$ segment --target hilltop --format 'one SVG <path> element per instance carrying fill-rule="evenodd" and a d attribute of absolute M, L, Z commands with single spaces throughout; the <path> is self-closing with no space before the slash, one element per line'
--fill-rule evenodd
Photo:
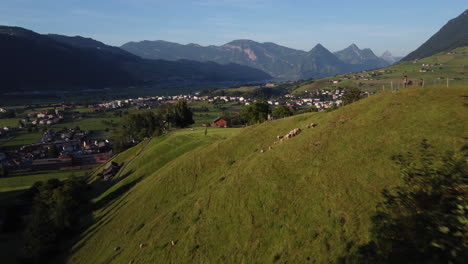
<path fill-rule="evenodd" d="M 95 199 L 94 224 L 87 229 L 73 248 L 69 263 L 218 263 L 332 263 L 340 256 L 352 250 L 368 239 L 369 218 L 380 198 L 382 188 L 394 186 L 400 182 L 398 167 L 390 160 L 391 156 L 410 151 L 425 138 L 439 150 L 456 150 L 466 143 L 466 127 L 468 118 L 466 110 L 467 87 L 412 87 L 398 92 L 385 91 L 334 111 L 298 115 L 237 130 L 210 129 L 205 137 L 203 129 L 183 130 L 145 142 L 116 156 L 115 161 L 127 164 L 123 178 L 105 193 Z M 278 145 L 273 144 L 277 135 L 283 135 L 295 128 L 304 128 L 301 134 Z M 312 122 L 319 125 L 315 128 L 305 129 Z"/>

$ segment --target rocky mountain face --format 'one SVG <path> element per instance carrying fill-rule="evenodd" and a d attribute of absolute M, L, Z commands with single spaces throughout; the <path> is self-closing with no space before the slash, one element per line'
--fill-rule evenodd
<path fill-rule="evenodd" d="M 159 41 L 151 41 L 131 42 L 124 44 L 121 48 L 129 52 L 144 58 L 173 60 L 186 59 L 201 61 L 213 61 L 221 64 L 230 63 L 235 63 L 245 65 L 259 69 L 268 73 L 278 79 L 296 80 L 306 77 L 323 77 L 350 71 L 359 71 L 388 66 L 390 64 L 379 58 L 369 49 L 360 50 L 356 45 L 352 45 L 348 48 L 334 54 L 330 52 L 324 52 L 324 47 L 320 45 L 309 52 L 293 49 L 275 44 L 270 42 L 260 43 L 250 40 L 236 40 L 225 44 L 221 46 L 202 46 L 195 44 L 187 44 L 187 45 L 157 40 Z"/>
<path fill-rule="evenodd" d="M 468 10 L 465 10 L 462 14 L 455 18 L 451 20 L 445 25 L 435 34 L 428 40 L 417 49 L 402 59 L 402 61 L 409 61 L 423 58 L 434 55 L 440 52 L 447 51 L 460 47 L 468 45 Z"/>

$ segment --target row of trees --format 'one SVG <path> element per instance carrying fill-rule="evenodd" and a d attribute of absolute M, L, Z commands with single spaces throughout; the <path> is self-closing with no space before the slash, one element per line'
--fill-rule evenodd
<path fill-rule="evenodd" d="M 243 108 L 240 114 L 240 117 L 243 123 L 249 125 L 258 123 L 262 123 L 268 119 L 268 115 L 272 114 L 271 115 L 276 118 L 282 118 L 302 113 L 309 112 L 317 111 L 316 107 L 312 107 L 304 110 L 296 111 L 286 106 L 282 105 L 278 106 L 273 109 L 271 109 L 270 105 L 264 100 L 258 100 L 250 105 Z"/>
<path fill-rule="evenodd" d="M 269 114 L 277 118 L 282 118 L 290 116 L 307 112 L 313 112 L 318 110 L 314 107 L 304 110 L 296 111 L 286 106 L 277 106 L 272 110 L 269 104 L 264 100 L 258 100 L 250 105 L 242 109 L 241 114 L 241 118 L 244 124 L 252 124 L 259 123 L 263 122 L 267 120 Z M 362 91 L 356 87 L 352 87 L 346 89 L 342 99 L 345 105 L 358 101 L 362 98 Z"/>

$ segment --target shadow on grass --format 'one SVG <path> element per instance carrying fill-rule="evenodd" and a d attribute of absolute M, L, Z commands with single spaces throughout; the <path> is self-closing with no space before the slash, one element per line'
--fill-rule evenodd
<path fill-rule="evenodd" d="M 78 250 L 83 247 L 99 228 L 112 220 L 115 216 L 109 216 L 110 212 L 114 212 L 125 204 L 120 203 L 114 204 L 118 199 L 122 197 L 127 193 L 144 178 L 140 177 L 122 185 L 108 193 L 106 196 L 94 203 L 89 204 L 81 218 L 81 225 L 75 230 L 77 235 L 69 240 L 62 250 L 63 254 L 57 257 L 56 261 L 53 263 L 65 263 L 71 253 Z M 134 171 L 129 171 L 117 180 L 109 181 L 100 181 L 96 182 L 91 185 L 92 188 L 88 195 L 90 201 L 100 196 L 120 182 Z M 96 218 L 93 216 L 93 212 L 108 206 L 113 206 L 112 210 L 109 210 L 104 214 Z"/>

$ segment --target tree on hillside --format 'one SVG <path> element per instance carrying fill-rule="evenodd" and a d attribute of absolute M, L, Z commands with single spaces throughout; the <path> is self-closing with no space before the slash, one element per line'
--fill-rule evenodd
<path fill-rule="evenodd" d="M 433 152 L 432 147 L 424 140 L 418 153 L 396 156 L 395 160 L 400 164 L 404 185 L 393 189 L 383 191 L 384 201 L 377 208 L 377 212 L 372 218 L 372 225 L 370 230 L 371 238 L 370 242 L 359 247 L 356 252 L 347 257 L 341 259 L 339 263 L 368 264 L 372 263 L 393 264 L 413 263 L 411 264 L 466 263 L 468 256 L 468 170 L 465 156 L 449 153 L 445 155 L 439 155 Z"/>
<path fill-rule="evenodd" d="M 231 126 L 242 125 L 242 120 L 239 114 L 235 112 L 226 110 L 225 110 L 218 116 L 220 117 L 225 120 L 226 120 L 230 127 Z"/>
<path fill-rule="evenodd" d="M 144 112 L 136 114 L 127 115 L 123 117 L 122 125 L 116 129 L 112 132 L 111 137 L 113 145 L 113 149 L 116 153 L 124 150 L 131 146 L 136 141 L 140 141 L 144 139 L 144 138 L 161 135 L 163 132 L 166 121 L 164 117 L 159 113 L 155 113 L 151 111 L 144 111 Z"/>
<path fill-rule="evenodd" d="M 193 117 L 193 113 L 189 107 L 187 106 L 187 102 L 184 100 L 179 100 L 174 107 L 174 118 L 173 122 L 176 127 L 184 128 L 194 123 Z"/>
<path fill-rule="evenodd" d="M 44 263 L 50 261 L 51 255 L 59 252 L 63 241 L 68 237 L 78 223 L 86 201 L 85 193 L 87 186 L 85 180 L 74 177 L 70 177 L 67 181 L 62 182 L 57 179 L 51 179 L 46 182 L 37 182 L 30 188 L 29 193 L 33 200 L 32 212 L 31 217 L 27 224 L 23 234 L 24 242 L 24 256 L 27 263 Z"/>
<path fill-rule="evenodd" d="M 349 104 L 357 101 L 361 99 L 362 98 L 361 93 L 362 95 L 362 91 L 359 88 L 355 87 L 348 87 L 350 88 L 346 88 L 344 92 L 343 98 L 342 98 L 344 105 L 348 105 Z"/>
<path fill-rule="evenodd" d="M 247 124 L 251 124 L 260 123 L 266 121 L 268 117 L 269 112 L 270 112 L 269 104 L 264 100 L 257 100 L 252 104 L 243 108 L 241 112 L 241 116 L 245 123 Z"/>
<path fill-rule="evenodd" d="M 288 107 L 283 105 L 279 105 L 281 106 L 277 106 L 272 112 L 272 115 L 279 118 L 283 118 L 285 117 L 292 116 L 294 114 L 292 110 Z"/>

